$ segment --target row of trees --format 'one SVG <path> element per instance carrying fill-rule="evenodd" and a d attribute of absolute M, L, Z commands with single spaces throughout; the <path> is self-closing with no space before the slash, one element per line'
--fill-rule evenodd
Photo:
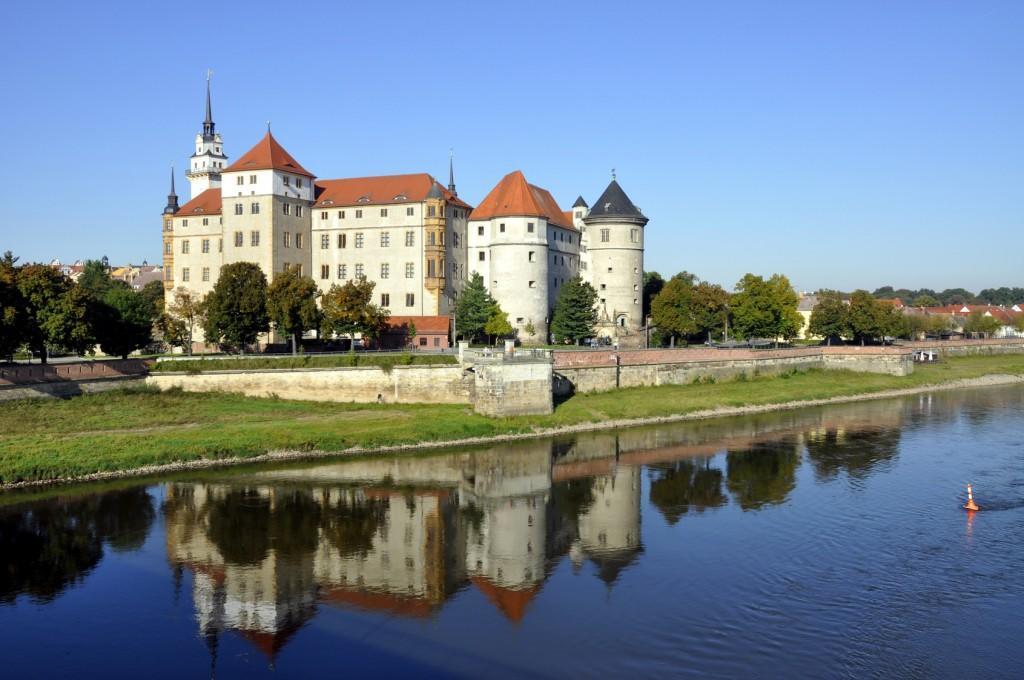
<path fill-rule="evenodd" d="M 797 311 L 798 298 L 786 276 L 775 274 L 766 279 L 752 274 L 745 275 L 737 284 L 731 294 L 719 285 L 701 280 L 689 272 L 681 272 L 659 286 L 660 276 L 652 272 L 645 280 L 645 303 L 649 304 L 651 323 L 658 328 L 660 342 L 674 344 L 678 341 L 701 342 L 718 337 L 727 337 L 731 329 L 735 336 L 745 338 L 790 339 L 798 336 L 803 321 Z"/>
<path fill-rule="evenodd" d="M 984 304 L 1010 306 L 1024 301 L 1024 288 L 1018 287 L 985 288 L 977 294 L 963 288 L 951 288 L 939 292 L 925 288 L 915 290 L 911 289 L 895 289 L 891 286 L 885 286 L 875 290 L 872 294 L 875 298 L 884 299 L 900 298 L 905 304 L 916 307 L 925 307 L 956 304 Z"/>
<path fill-rule="evenodd" d="M 0 260 L 0 359 L 10 359 L 21 348 L 26 348 L 45 362 L 51 353 L 88 353 L 98 345 L 104 353 L 123 357 L 152 343 L 154 323 L 162 312 L 163 287 L 159 281 L 149 283 L 142 291 L 135 291 L 126 282 L 111 279 L 106 265 L 96 260 L 86 261 L 82 275 L 77 282 L 51 266 L 39 264 L 17 265 L 18 259 L 8 250 Z"/>
<path fill-rule="evenodd" d="M 868 340 L 887 337 L 902 337 L 908 334 L 907 317 L 892 305 L 881 303 L 873 296 L 865 290 L 858 290 L 851 294 L 848 305 L 838 291 L 822 291 L 818 293 L 818 302 L 811 314 L 808 327 L 809 334 L 826 338 L 827 344 L 831 344 L 833 339 L 849 338 L 863 345 Z"/>

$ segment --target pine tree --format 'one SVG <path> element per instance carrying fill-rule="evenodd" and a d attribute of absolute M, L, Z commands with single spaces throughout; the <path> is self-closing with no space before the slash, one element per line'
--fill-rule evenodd
<path fill-rule="evenodd" d="M 485 325 L 492 316 L 497 304 L 485 287 L 482 276 L 478 273 L 474 272 L 458 299 L 456 306 L 456 326 L 462 337 L 473 340 L 484 334 Z"/>
<path fill-rule="evenodd" d="M 569 341 L 578 344 L 580 340 L 594 336 L 594 327 L 598 320 L 598 312 L 596 307 L 597 293 L 590 283 L 582 281 L 580 276 L 576 275 L 565 282 L 560 291 L 555 304 L 551 325 L 551 330 L 556 342 Z"/>

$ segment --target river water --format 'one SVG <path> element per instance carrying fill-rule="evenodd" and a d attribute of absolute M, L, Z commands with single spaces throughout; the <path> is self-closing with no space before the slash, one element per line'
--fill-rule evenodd
<path fill-rule="evenodd" d="M 1014 387 L 923 395 L 900 399 L 565 437 L 428 454 L 331 460 L 180 475 L 153 482 L 58 490 L 42 497 L 0 496 L 0 643 L 4 677 L 130 676 L 147 677 L 302 677 L 356 673 L 474 676 L 900 677 L 947 678 L 1022 677 L 1024 647 L 1024 388 Z M 982 511 L 972 516 L 961 509 L 965 481 L 973 481 Z"/>

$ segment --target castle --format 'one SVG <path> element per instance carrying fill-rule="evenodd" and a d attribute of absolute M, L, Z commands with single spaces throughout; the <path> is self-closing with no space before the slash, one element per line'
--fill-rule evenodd
<path fill-rule="evenodd" d="M 268 130 L 261 140 L 233 163 L 229 163 L 222 137 L 213 122 L 209 77 L 206 92 L 206 115 L 189 163 L 190 200 L 180 207 L 173 177 L 163 216 L 164 286 L 168 301 L 179 286 L 201 296 L 213 290 L 221 265 L 243 261 L 258 264 L 269 279 L 291 267 L 312 278 L 323 292 L 354 278 L 374 281 L 375 303 L 397 316 L 447 316 L 453 314 L 458 296 L 474 272 L 480 273 L 489 291 L 508 315 L 520 339 L 528 343 L 547 343 L 549 321 L 561 285 L 578 273 L 598 291 L 599 335 L 637 343 L 642 325 L 643 233 L 647 220 L 614 178 L 591 208 L 580 196 L 570 211 L 563 211 L 549 191 L 529 183 L 519 170 L 504 177 L 475 209 L 457 195 L 451 159 L 447 187 L 427 173 L 321 180 L 300 164 Z"/>

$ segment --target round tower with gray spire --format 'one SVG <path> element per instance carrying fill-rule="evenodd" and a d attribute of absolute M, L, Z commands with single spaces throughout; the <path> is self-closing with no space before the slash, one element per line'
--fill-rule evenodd
<path fill-rule="evenodd" d="M 593 285 L 598 295 L 599 335 L 614 337 L 624 344 L 632 344 L 632 340 L 640 341 L 638 335 L 643 323 L 642 308 L 644 228 L 648 220 L 627 196 L 617 181 L 613 170 L 612 180 L 603 193 L 592 205 L 584 218 L 587 268 L 583 278 Z"/>

